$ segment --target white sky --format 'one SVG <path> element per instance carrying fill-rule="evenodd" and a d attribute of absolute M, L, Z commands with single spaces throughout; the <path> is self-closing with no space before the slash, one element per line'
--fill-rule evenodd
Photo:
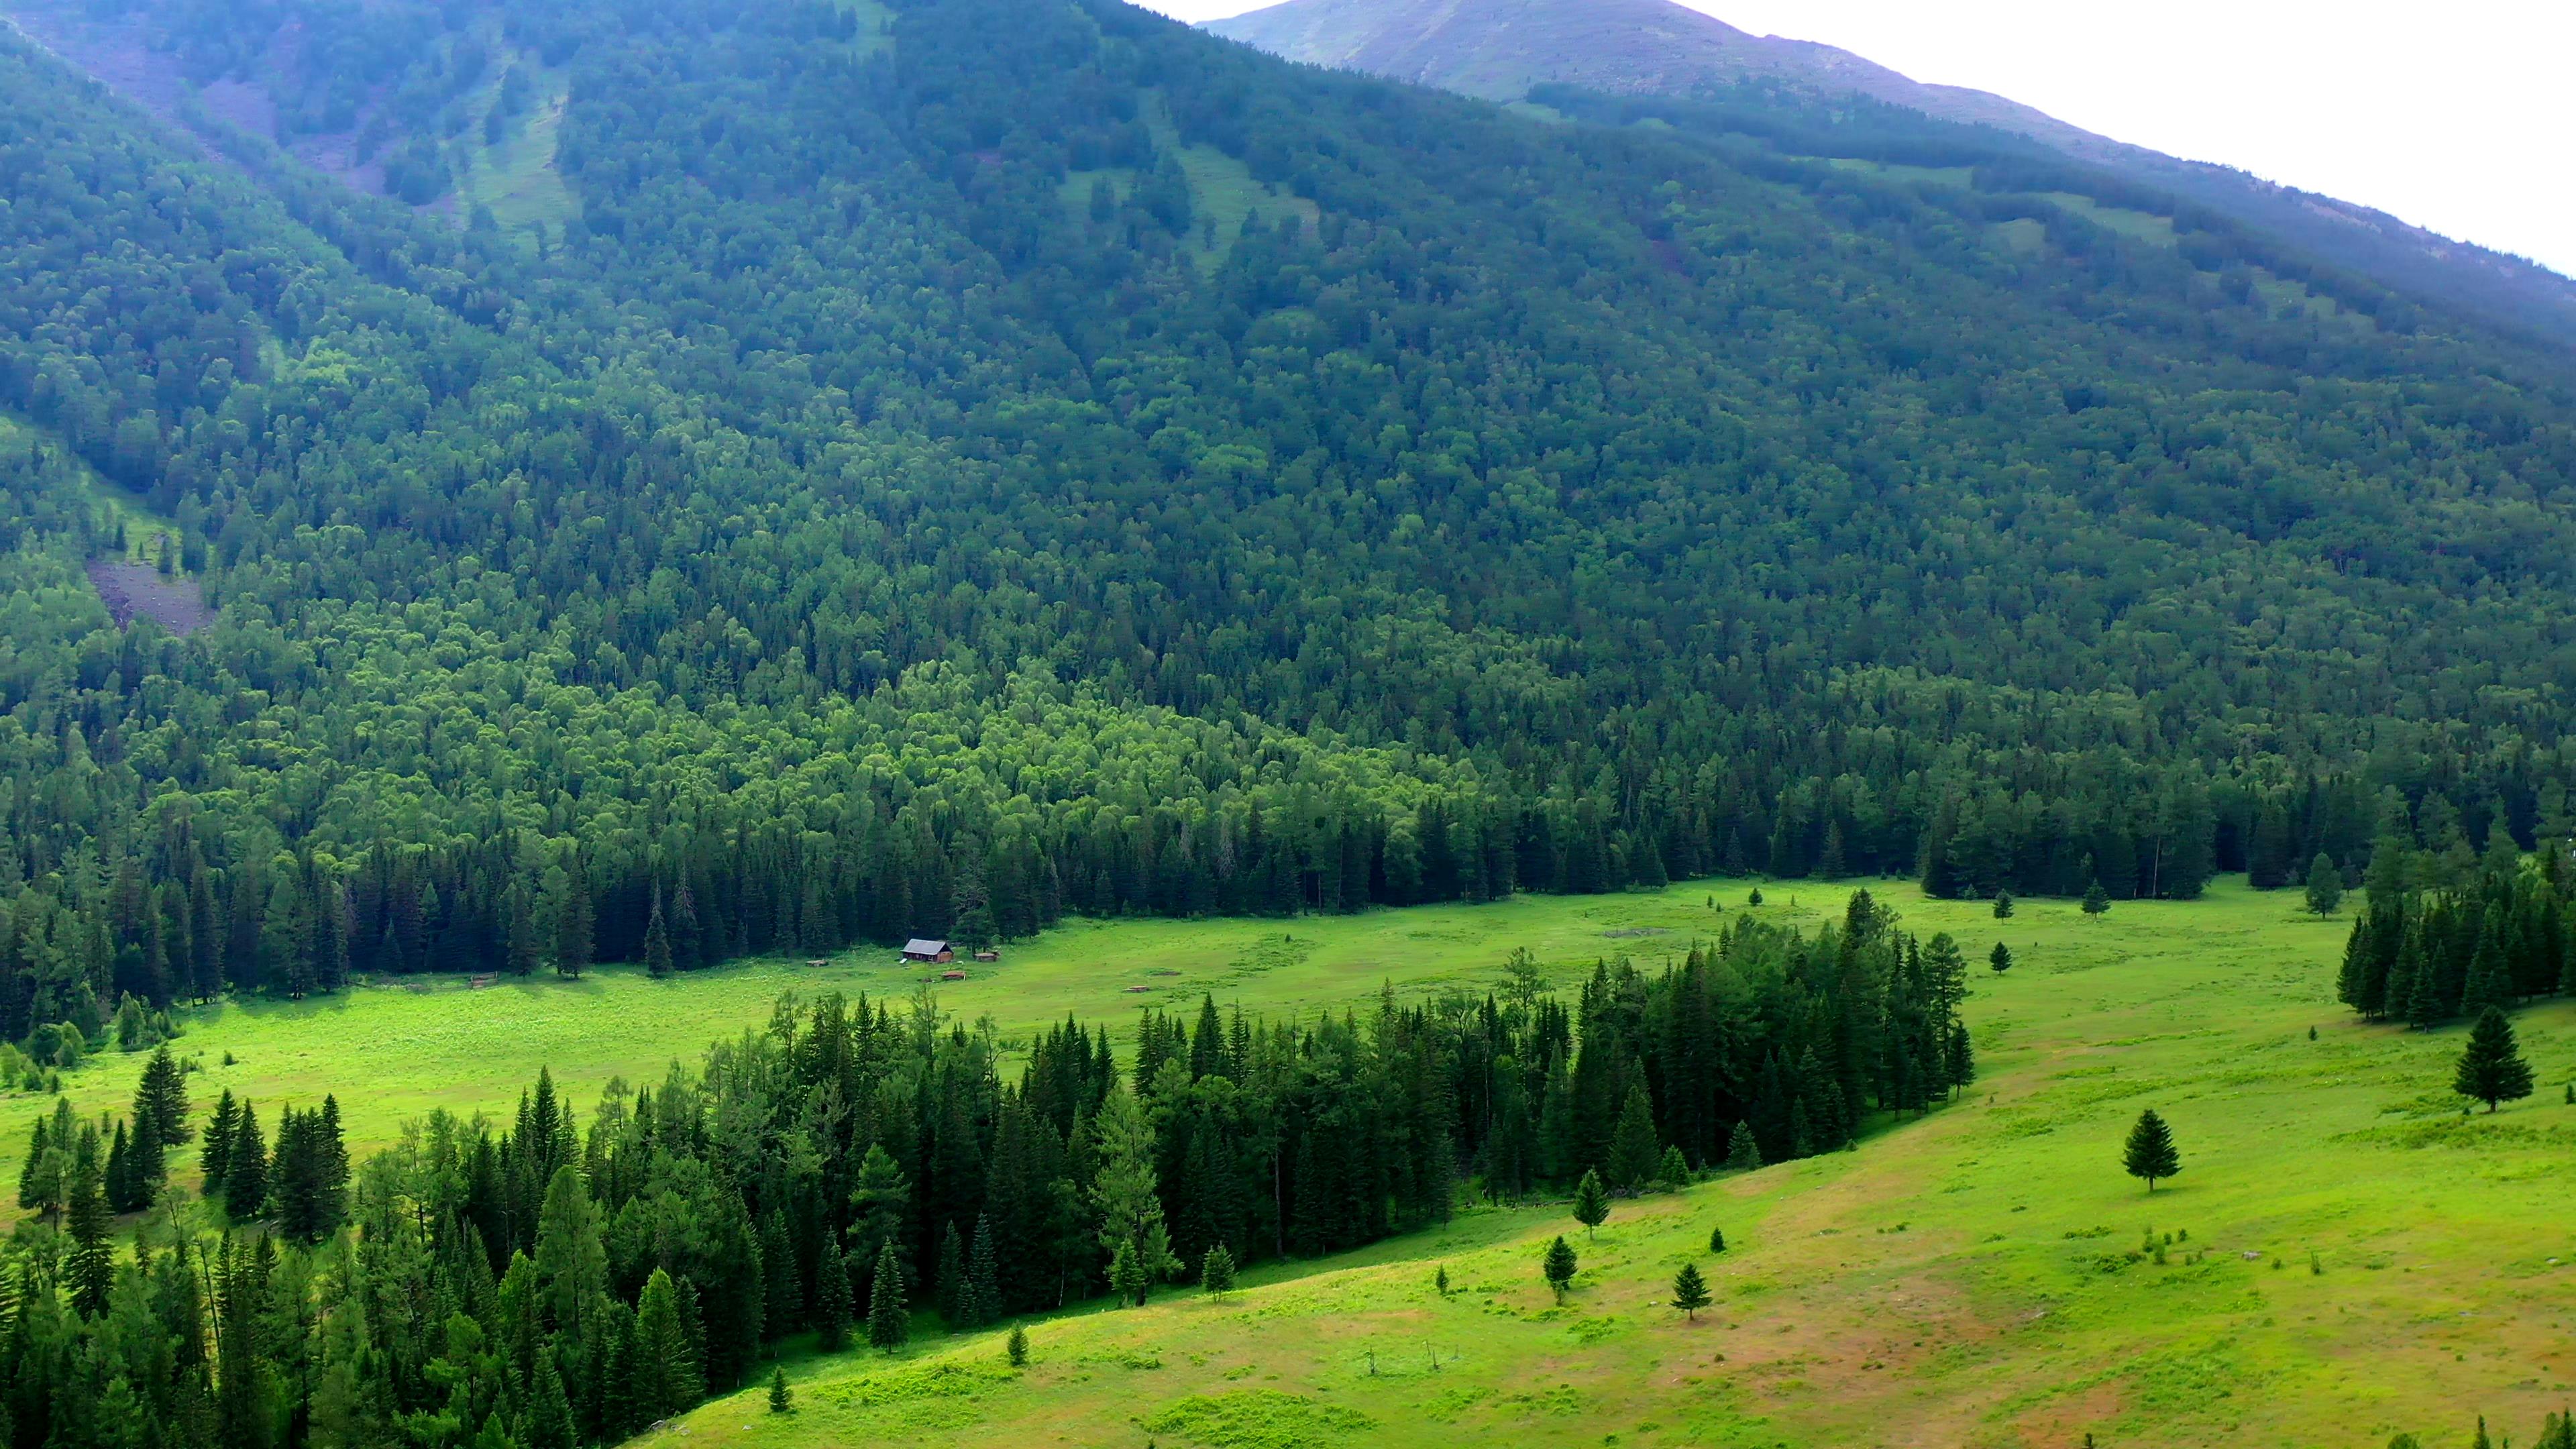
<path fill-rule="evenodd" d="M 2372 206 L 2438 232 L 2521 255 L 2576 276 L 2576 0 L 2159 0 L 2152 4 L 2072 0 L 1680 0 L 1742 29 L 1833 44 L 1925 82 L 1975 87 L 2013 99 L 2095 132 L 2182 157 L 2236 166 L 2273 180 Z M 1182 20 L 1201 21 L 1261 7 L 1246 0 L 1138 0 Z"/>

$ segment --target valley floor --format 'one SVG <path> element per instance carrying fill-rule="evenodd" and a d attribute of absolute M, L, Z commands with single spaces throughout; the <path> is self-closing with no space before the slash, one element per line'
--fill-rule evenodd
<path fill-rule="evenodd" d="M 2515 1018 L 2542 1089 L 2531 1101 L 2464 1118 L 2446 1088 L 2462 1034 L 2361 1025 L 2332 1000 L 2346 919 L 2304 918 L 2293 893 L 2257 894 L 2231 881 L 2195 904 L 2123 903 L 2097 920 L 2062 902 L 2025 902 L 2010 921 L 1891 882 L 1871 885 L 1919 933 L 1952 930 L 1978 968 L 1969 1007 L 1982 1074 L 1962 1101 L 1837 1154 L 1621 1203 L 1591 1242 L 1558 1204 L 1465 1212 L 1450 1227 L 1330 1261 L 1256 1273 L 1222 1305 L 1174 1289 L 1143 1310 L 1095 1310 L 1029 1323 L 1033 1362 L 1011 1371 L 998 1334 L 922 1338 L 902 1356 L 790 1354 L 796 1412 L 770 1416 L 760 1388 L 710 1404 L 653 1436 L 667 1444 L 1204 1445 L 1212 1449 L 1469 1440 L 1523 1444 L 1896 1445 L 2271 1444 L 2377 1446 L 2400 1430 L 2448 1440 L 2480 1414 L 2520 1437 L 2576 1394 L 2576 1226 L 2567 1213 L 2576 1117 L 2561 1095 L 2576 1067 L 2576 1005 L 2545 1002 Z M 616 969 L 580 982 L 364 989 L 330 1001 L 216 1008 L 183 1037 L 200 1111 L 224 1085 L 273 1107 L 337 1091 L 361 1153 L 431 1106 L 503 1112 L 542 1062 L 585 1108 L 612 1072 L 637 1081 L 766 1016 L 779 990 L 909 993 L 923 972 L 871 950 L 815 967 L 765 962 L 662 983 Z M 1657 961 L 1745 905 L 1740 881 L 1605 898 L 1553 898 L 1282 922 L 1132 922 L 1070 925 L 940 988 L 943 1006 L 1017 1036 L 1070 1010 L 1124 1032 L 1139 1003 L 1237 1000 L 1270 1012 L 1333 1010 L 1375 994 L 1495 983 L 1508 950 L 1526 944 L 1561 982 L 1608 955 Z M 2150 1196 L 2118 1166 L 2122 1134 L 2151 1105 L 2173 1122 L 2185 1170 Z M 97 1111 L 130 1094 L 136 1062 L 122 1057 L 74 1074 L 75 1105 Z M 1772 885 L 1763 916 L 1822 920 L 1850 887 Z M 1582 1256 L 1576 1292 L 1557 1308 L 1538 1274 L 1539 1248 L 1562 1231 Z M 1691 1323 L 1662 1303 L 1682 1262 L 1707 1272 L 1717 1302 Z M 0 1150 L 20 1152 L 39 1098 L 9 1099 Z M 2000 978 L 1981 964 L 1999 937 L 2022 963 Z"/>

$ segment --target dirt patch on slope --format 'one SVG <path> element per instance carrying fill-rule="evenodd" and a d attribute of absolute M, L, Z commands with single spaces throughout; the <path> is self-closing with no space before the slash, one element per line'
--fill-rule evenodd
<path fill-rule="evenodd" d="M 89 577 L 119 627 L 127 626 L 138 616 L 150 618 L 173 634 L 184 636 L 211 623 L 216 613 L 206 605 L 200 581 L 183 575 L 164 576 L 151 566 L 124 560 L 93 559 L 85 566 Z"/>

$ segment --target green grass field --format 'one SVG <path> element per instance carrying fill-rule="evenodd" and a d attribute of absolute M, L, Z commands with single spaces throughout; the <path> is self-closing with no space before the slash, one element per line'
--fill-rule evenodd
<path fill-rule="evenodd" d="M 2576 1393 L 2576 1227 L 2566 1211 L 2576 1120 L 2560 1093 L 2576 1067 L 2576 1006 L 2549 1002 L 2516 1018 L 2543 1088 L 2532 1101 L 2464 1119 L 2446 1087 L 2461 1034 L 2363 1026 L 2331 1001 L 2345 921 L 2303 918 L 2293 895 L 2225 885 L 2195 904 L 2125 903 L 2091 921 L 2066 902 L 2025 902 L 2010 922 L 1894 884 L 1873 885 L 1915 931 L 1953 930 L 1978 962 L 2000 936 L 2022 963 L 2003 979 L 1979 967 L 1971 1004 L 1982 1078 L 1957 1106 L 1871 1136 L 1858 1150 L 1622 1203 L 1583 1258 L 1574 1298 L 1554 1308 L 1536 1270 L 1538 1247 L 1577 1226 L 1557 1207 L 1465 1212 L 1448 1228 L 1319 1263 L 1261 1272 L 1222 1306 L 1174 1291 L 1143 1311 L 1090 1311 L 1031 1323 L 1034 1363 L 1008 1371 L 998 1335 L 922 1339 L 902 1357 L 790 1355 L 798 1412 L 772 1418 L 758 1390 L 708 1405 L 658 1437 L 776 1449 L 847 1443 L 1275 1446 L 1407 1444 L 1445 1438 L 1541 1444 L 1864 1445 L 2210 1444 L 2381 1445 L 2398 1429 L 2450 1437 L 2480 1411 L 2520 1436 Z M 190 1080 L 201 1109 L 223 1085 L 274 1106 L 337 1090 L 361 1151 L 430 1106 L 503 1112 L 542 1062 L 586 1104 L 612 1072 L 634 1079 L 763 1019 L 780 990 L 909 993 L 923 973 L 872 949 L 815 968 L 770 961 L 659 983 L 616 969 L 581 982 L 359 989 L 333 1001 L 220 1007 L 194 1016 L 182 1047 L 209 1067 Z M 1622 951 L 1651 965 L 1717 923 L 1698 883 L 1651 895 L 1549 898 L 1280 922 L 1076 922 L 942 987 L 943 1006 L 1017 1036 L 1070 1010 L 1123 1027 L 1137 1005 L 1214 995 L 1276 1013 L 1337 1009 L 1374 995 L 1491 984 L 1510 948 L 1526 944 L 1563 981 Z M 2172 1120 L 2186 1169 L 2150 1197 L 2117 1167 L 2125 1127 L 2150 1104 Z M 1813 923 L 1838 910 L 1848 887 L 1771 885 L 1761 915 Z M 75 1105 L 91 1111 L 124 1101 L 140 1062 L 124 1056 L 74 1074 Z M 1679 1263 L 1699 1261 L 1718 1299 L 1693 1325 L 1659 1304 Z M 11 1097 L 4 1145 L 14 1159 L 41 1099 Z M 2176 1235 L 2161 1264 L 2140 1251 L 2148 1232 Z M 1444 1302 L 1430 1286 L 1444 1264 L 1458 1290 Z M 1745 885 L 1726 883 L 1719 902 L 1741 912 Z M 1707 1254 L 1710 1227 L 1724 1227 L 1732 1251 Z"/>

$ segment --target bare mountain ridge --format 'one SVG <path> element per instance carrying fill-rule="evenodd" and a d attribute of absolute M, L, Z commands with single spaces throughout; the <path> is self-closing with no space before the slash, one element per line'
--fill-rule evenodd
<path fill-rule="evenodd" d="M 1685 95 L 1738 84 L 1770 84 L 1817 99 L 1860 96 L 1952 123 L 1991 127 L 2233 216 L 2389 286 L 2460 306 L 2495 324 L 2576 346 L 2576 282 L 2517 256 L 2453 240 L 2374 209 L 2269 182 L 2233 168 L 2180 159 L 2093 133 L 2001 96 L 1966 88 L 1928 85 L 1834 46 L 1749 33 L 1669 0 L 1291 0 L 1206 26 L 1207 30 L 1291 60 L 1391 78 L 1500 102 L 1520 101 L 1535 86 L 1559 84 L 1615 94 Z"/>

